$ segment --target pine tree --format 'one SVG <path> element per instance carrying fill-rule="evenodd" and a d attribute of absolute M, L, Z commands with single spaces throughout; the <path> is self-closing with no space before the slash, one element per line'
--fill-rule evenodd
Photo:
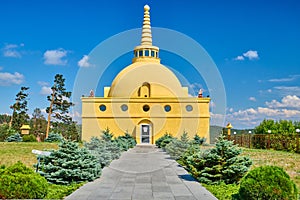
<path fill-rule="evenodd" d="M 189 156 L 187 156 L 187 162 L 186 160 L 188 170 L 201 182 L 209 184 L 224 182 L 227 184 L 236 183 L 240 180 L 249 169 L 252 164 L 250 158 L 244 156 L 240 156 L 242 150 L 232 143 L 234 142 L 226 140 L 224 136 L 220 136 L 216 144 L 215 148 L 203 151 L 200 151 Z"/>
<path fill-rule="evenodd" d="M 42 174 L 48 181 L 52 183 L 65 185 L 66 184 L 70 184 L 74 182 L 78 183 L 86 181 L 91 181 L 99 177 L 101 173 L 101 168 L 96 157 L 89 152 L 86 148 L 80 148 L 77 143 L 68 141 L 64 141 L 59 145 L 59 149 L 52 151 L 50 156 L 44 158 L 42 165 Z"/>
<path fill-rule="evenodd" d="M 69 114 L 69 111 L 70 107 L 74 105 L 70 100 L 71 95 L 72 93 L 66 90 L 65 85 L 65 80 L 61 74 L 56 74 L 55 76 L 54 85 L 50 88 L 52 89 L 52 93 L 49 97 L 48 95 L 47 98 L 50 103 L 49 107 L 47 107 L 46 111 L 48 114 L 48 120 L 46 132 L 46 137 L 47 139 L 49 133 L 50 127 L 51 117 L 55 118 L 56 122 L 56 123 L 52 124 L 57 127 L 58 126 L 60 122 L 64 124 L 69 125 L 73 123 L 71 118 Z"/>
<path fill-rule="evenodd" d="M 204 137 L 202 138 L 197 134 L 196 134 L 193 139 L 193 143 L 196 144 L 201 145 L 205 142 L 205 138 Z"/>
<path fill-rule="evenodd" d="M 107 127 L 106 129 L 102 131 L 102 133 L 101 138 L 106 141 L 112 141 L 113 137 L 113 133 L 110 133 L 110 129 Z"/>
<path fill-rule="evenodd" d="M 112 160 L 119 158 L 120 154 L 121 154 L 121 150 L 118 146 L 117 143 L 110 141 L 106 141 L 102 139 L 100 139 L 96 137 L 92 137 L 90 142 L 84 144 L 86 148 L 88 148 L 91 152 L 91 153 L 97 157 L 100 164 L 102 168 L 109 165 L 110 164 Z"/>
<path fill-rule="evenodd" d="M 4 124 L 8 124 L 10 122 L 11 116 L 6 114 L 0 114 L 0 125 Z"/>
<path fill-rule="evenodd" d="M 167 144 L 165 148 L 168 154 L 170 154 L 171 158 L 178 160 L 188 148 L 189 146 L 189 140 L 187 132 L 184 132 L 181 136 L 180 140 L 176 139 L 176 138 L 172 140 L 169 144 Z"/>
<path fill-rule="evenodd" d="M 42 113 L 40 109 L 39 108 L 35 108 L 33 112 L 32 117 L 30 121 L 31 127 L 32 127 L 30 131 L 30 132 L 36 136 L 40 135 L 42 133 L 46 133 L 46 130 L 47 122 Z"/>
<path fill-rule="evenodd" d="M 22 142 L 22 138 L 20 134 L 19 133 L 15 133 L 15 134 L 9 136 L 5 141 L 8 142 Z"/>
<path fill-rule="evenodd" d="M 27 113 L 28 109 L 27 107 L 27 103 L 28 93 L 25 92 L 30 88 L 28 87 L 21 87 L 20 93 L 19 91 L 17 94 L 15 100 L 16 102 L 9 108 L 13 109 L 13 112 L 10 123 L 10 127 L 19 132 L 22 125 L 28 123 L 29 117 Z"/>

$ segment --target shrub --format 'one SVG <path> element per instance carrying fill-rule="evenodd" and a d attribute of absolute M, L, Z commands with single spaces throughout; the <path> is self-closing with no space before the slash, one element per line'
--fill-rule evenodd
<path fill-rule="evenodd" d="M 167 133 L 155 141 L 156 146 L 160 148 L 163 148 L 175 138 L 170 134 Z"/>
<path fill-rule="evenodd" d="M 50 183 L 59 184 L 65 184 L 78 183 L 87 181 L 91 181 L 99 177 L 101 173 L 101 168 L 96 157 L 89 152 L 86 148 L 80 148 L 77 143 L 68 141 L 64 141 L 59 144 L 59 150 L 53 150 L 50 156 L 44 158 L 42 162 L 42 174 Z"/>
<path fill-rule="evenodd" d="M 22 142 L 22 138 L 20 134 L 18 133 L 16 133 L 8 137 L 5 141 L 8 142 Z"/>
<path fill-rule="evenodd" d="M 225 140 L 224 136 L 220 136 L 214 148 L 203 151 L 197 152 L 187 157 L 186 163 L 186 167 L 193 175 L 200 182 L 208 184 L 214 184 L 219 183 L 223 181 L 227 184 L 237 183 L 244 175 L 248 170 L 252 163 L 250 158 L 243 156 L 239 156 L 243 151 L 235 145 L 234 146 L 232 141 Z"/>
<path fill-rule="evenodd" d="M 27 135 L 23 135 L 22 140 L 23 138 L 23 142 L 37 142 L 37 140 L 35 136 L 31 134 Z"/>
<path fill-rule="evenodd" d="M 110 129 L 108 128 L 107 128 L 103 131 L 102 132 L 101 138 L 106 141 L 112 141 L 113 137 L 113 133 L 110 133 Z"/>
<path fill-rule="evenodd" d="M 240 184 L 239 194 L 239 199 L 244 199 L 251 200 L 264 199 L 275 200 L 279 199 L 286 200 L 297 200 L 298 196 L 297 189 L 295 183 L 291 180 L 289 176 L 282 168 L 275 166 L 261 166 L 250 171 L 242 180 Z"/>
<path fill-rule="evenodd" d="M 102 168 L 109 165 L 111 161 L 120 157 L 121 153 L 121 151 L 117 143 L 109 141 L 102 140 L 96 137 L 92 137 L 90 142 L 84 144 L 85 147 L 90 150 L 90 151 L 98 160 Z"/>
<path fill-rule="evenodd" d="M 120 147 L 121 151 L 126 151 L 130 148 L 132 148 L 136 145 L 136 141 L 135 140 L 130 134 L 126 132 L 124 136 L 119 136 L 114 140 L 117 144 Z"/>
<path fill-rule="evenodd" d="M 176 139 L 176 138 L 172 140 L 169 144 L 167 144 L 165 148 L 167 153 L 172 157 L 170 158 L 176 159 L 176 160 L 180 158 L 183 153 L 188 149 L 189 145 L 189 141 L 187 133 L 186 132 L 181 136 L 180 140 Z"/>
<path fill-rule="evenodd" d="M 200 145 L 201 145 L 207 140 L 203 137 L 202 139 L 199 135 L 196 134 L 193 139 L 192 142 L 192 143 Z"/>
<path fill-rule="evenodd" d="M 43 141 L 51 143 L 56 142 L 62 142 L 64 139 L 61 134 L 57 133 L 51 133 L 47 136 L 49 137 L 47 138 Z"/>
<path fill-rule="evenodd" d="M 44 178 L 38 174 L 34 173 L 35 172 L 20 162 L 19 162 L 7 168 L 0 169 L 0 197 L 7 199 L 40 199 L 44 198 L 47 194 L 48 190 L 48 184 L 45 178 Z"/>
<path fill-rule="evenodd" d="M 200 148 L 200 146 L 196 144 L 191 143 L 193 144 L 189 145 L 185 152 L 182 154 L 179 160 L 177 160 L 178 163 L 184 166 L 189 166 L 189 163 L 186 161 L 189 161 L 188 158 L 193 155 L 201 151 Z"/>

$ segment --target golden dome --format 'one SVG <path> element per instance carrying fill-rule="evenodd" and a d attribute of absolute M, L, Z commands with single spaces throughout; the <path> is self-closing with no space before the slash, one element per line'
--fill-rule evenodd
<path fill-rule="evenodd" d="M 153 97 L 187 97 L 187 91 L 183 89 L 179 81 L 172 71 L 166 67 L 158 63 L 154 62 L 150 59 L 149 62 L 136 62 L 130 65 L 124 69 L 117 75 L 112 83 L 108 96 L 109 97 L 122 97 L 126 98 Z"/>

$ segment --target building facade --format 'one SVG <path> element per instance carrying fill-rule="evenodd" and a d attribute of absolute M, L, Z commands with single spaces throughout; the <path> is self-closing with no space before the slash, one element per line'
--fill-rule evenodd
<path fill-rule="evenodd" d="M 137 144 L 154 144 L 155 140 L 167 133 L 179 138 L 186 131 L 191 139 L 196 133 L 201 137 L 205 137 L 208 144 L 210 139 L 209 132 L 210 117 L 209 108 L 210 98 L 203 98 L 201 93 L 198 97 L 190 97 L 188 93 L 188 87 L 182 87 L 180 82 L 173 72 L 160 63 L 159 52 L 159 48 L 152 45 L 152 38 L 150 20 L 149 7 L 147 4 L 144 8 L 144 18 L 142 32 L 141 44 L 134 48 L 134 57 L 131 64 L 123 69 L 114 79 L 110 87 L 104 87 L 104 97 L 95 97 L 92 95 L 89 97 L 82 97 L 82 140 L 89 141 L 92 136 L 100 136 L 103 130 L 107 128 L 116 136 L 122 135 L 127 132 L 136 138 Z"/>

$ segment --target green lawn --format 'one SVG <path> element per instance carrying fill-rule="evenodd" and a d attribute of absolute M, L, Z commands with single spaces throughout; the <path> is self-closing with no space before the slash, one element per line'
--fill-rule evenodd
<path fill-rule="evenodd" d="M 253 164 L 251 168 L 252 169 L 259 166 L 268 165 L 273 165 L 281 167 L 289 174 L 291 178 L 296 184 L 298 188 L 298 189 L 300 193 L 300 154 L 282 151 L 268 150 L 255 149 L 251 149 L 243 148 L 243 155 L 246 155 L 250 156 L 253 161 Z"/>
<path fill-rule="evenodd" d="M 0 142 L 0 165 L 10 166 L 18 161 L 20 161 L 26 165 L 27 166 L 33 168 L 33 164 L 37 163 L 37 159 L 35 154 L 31 153 L 33 149 L 40 150 L 53 149 L 57 149 L 58 145 L 54 143 L 50 143 L 24 142 Z"/>

